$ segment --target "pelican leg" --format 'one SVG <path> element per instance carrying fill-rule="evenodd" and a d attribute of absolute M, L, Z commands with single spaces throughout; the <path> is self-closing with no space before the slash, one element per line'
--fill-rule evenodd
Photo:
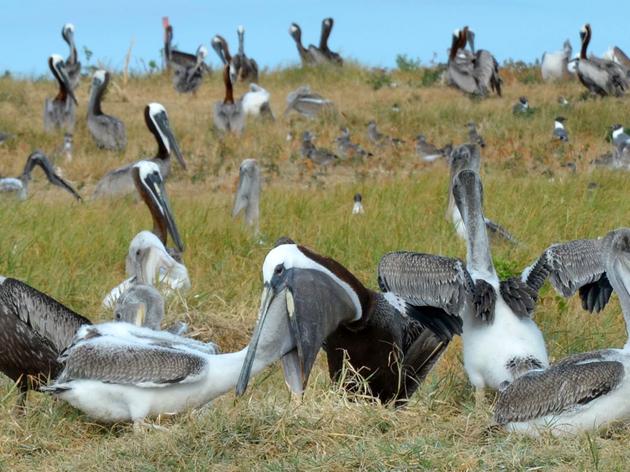
<path fill-rule="evenodd" d="M 475 390 L 475 407 L 476 409 L 480 409 L 484 407 L 485 405 L 485 389 L 482 387 L 476 387 Z"/>
<path fill-rule="evenodd" d="M 168 428 L 158 425 L 154 423 L 145 422 L 143 418 L 138 420 L 134 420 L 133 429 L 134 433 L 141 433 L 146 431 L 155 430 L 165 432 L 171 432 Z"/>

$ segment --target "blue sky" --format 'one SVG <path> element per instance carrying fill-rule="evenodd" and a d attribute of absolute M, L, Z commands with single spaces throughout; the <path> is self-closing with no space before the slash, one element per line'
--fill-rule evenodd
<path fill-rule="evenodd" d="M 3 0 L 0 24 L 0 41 L 3 46 L 0 58 L 0 71 L 9 70 L 15 73 L 29 75 L 48 74 L 46 59 L 52 53 L 67 54 L 67 48 L 60 35 L 62 24 L 74 22 L 81 61 L 86 62 L 81 48 L 85 45 L 94 52 L 92 63 L 98 58 L 111 68 L 120 69 L 131 40 L 135 40 L 131 66 L 141 68 L 141 61 L 158 60 L 162 41 L 161 16 L 168 16 L 174 28 L 174 42 L 180 50 L 192 53 L 201 42 L 208 45 L 215 32 L 224 35 L 234 48 L 236 44 L 236 27 L 242 23 L 246 29 L 246 52 L 262 66 L 274 67 L 292 64 L 298 61 L 294 44 L 288 34 L 289 23 L 295 21 L 302 26 L 304 43 L 318 44 L 321 22 L 325 16 L 333 16 L 336 23 L 329 43 L 332 49 L 368 65 L 391 67 L 400 52 L 428 63 L 435 51 L 440 61 L 444 61 L 452 30 L 467 23 L 476 33 L 476 46 L 492 51 L 499 61 L 510 58 L 532 61 L 544 52 L 560 49 L 564 39 L 570 38 L 575 52 L 579 47 L 579 30 L 584 22 L 589 21 L 593 28 L 592 51 L 600 56 L 610 45 L 618 45 L 629 53 L 630 39 L 627 34 L 627 15 L 615 15 L 600 2 L 581 0 L 562 2 L 550 0 L 512 1 L 486 0 L 477 1 L 451 0 L 410 1 L 398 0 L 373 1 L 369 0 L 235 0 L 217 1 L 109 0 L 25 1 Z M 209 60 L 213 64 L 219 63 L 214 51 L 210 50 Z"/>

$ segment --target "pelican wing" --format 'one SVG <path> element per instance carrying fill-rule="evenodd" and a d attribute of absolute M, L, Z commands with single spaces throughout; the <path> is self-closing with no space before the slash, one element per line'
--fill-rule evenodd
<path fill-rule="evenodd" d="M 624 365 L 617 361 L 606 360 L 606 351 L 598 351 L 569 357 L 545 370 L 532 371 L 518 378 L 499 394 L 494 413 L 495 421 L 499 424 L 528 421 L 551 415 L 557 415 L 569 410 L 581 407 L 613 390 L 622 382 L 624 375 Z"/>
<path fill-rule="evenodd" d="M 565 297 L 569 297 L 573 295 L 579 290 L 583 306 L 586 310 L 599 312 L 606 304 L 612 292 L 610 285 L 605 276 L 605 271 L 602 261 L 601 246 L 599 240 L 576 240 L 552 245 L 529 267 L 522 274 L 521 279 L 535 290 L 538 291 L 547 277 L 558 293 Z"/>
<path fill-rule="evenodd" d="M 464 266 L 463 262 L 457 259 L 420 253 L 406 252 L 395 252 L 384 255 L 381 259 L 378 268 L 378 282 L 381 289 L 385 292 L 392 292 L 413 306 L 429 306 L 442 309 L 449 315 L 460 317 L 467 299 L 474 292 L 474 284 Z"/>
<path fill-rule="evenodd" d="M 170 63 L 175 69 L 179 68 L 183 68 L 194 67 L 197 62 L 197 56 L 193 54 L 186 53 L 175 50 L 171 50 Z"/>
<path fill-rule="evenodd" d="M 459 67 L 457 63 L 452 62 L 448 67 L 447 72 L 447 77 L 450 84 L 454 85 L 466 93 L 473 94 L 478 92 L 478 87 L 475 78 L 468 71 L 461 67 Z"/>
<path fill-rule="evenodd" d="M 133 342 L 129 339 L 110 336 L 96 336 L 80 340 L 64 352 L 60 359 L 64 364 L 64 369 L 55 383 L 60 384 L 73 380 L 94 380 L 109 383 L 133 385 L 137 387 L 161 387 L 173 384 L 191 383 L 200 379 L 208 368 L 206 359 L 192 350 L 179 348 L 166 342 L 158 343 L 149 343 Z"/>
<path fill-rule="evenodd" d="M 491 81 L 493 79 L 495 72 L 495 59 L 488 51 L 480 50 L 476 54 L 473 74 L 483 92 L 485 93 L 489 90 Z"/>
<path fill-rule="evenodd" d="M 77 330 L 83 325 L 92 324 L 89 320 L 71 310 L 47 295 L 18 280 L 7 278 L 0 286 L 0 316 L 12 316 L 20 319 L 27 327 L 52 344 L 59 353 L 70 344 Z"/>

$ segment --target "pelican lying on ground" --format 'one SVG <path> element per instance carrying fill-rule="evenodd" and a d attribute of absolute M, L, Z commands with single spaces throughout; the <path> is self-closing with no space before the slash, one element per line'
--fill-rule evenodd
<path fill-rule="evenodd" d="M 170 174 L 171 164 L 170 157 L 173 152 L 181 166 L 186 170 L 186 163 L 171 129 L 166 109 L 160 103 L 150 103 L 145 107 L 144 114 L 145 122 L 149 130 L 155 137 L 158 147 L 157 155 L 151 161 L 158 165 L 161 177 L 165 180 Z M 120 196 L 131 193 L 136 189 L 132 176 L 132 170 L 135 163 L 108 172 L 97 184 L 94 193 L 94 198 Z"/>
<path fill-rule="evenodd" d="M 0 178 L 0 193 L 15 193 L 20 200 L 26 200 L 28 193 L 28 186 L 31 179 L 31 173 L 35 166 L 41 167 L 50 183 L 64 189 L 70 193 L 78 200 L 82 200 L 80 196 L 73 187 L 58 175 L 56 173 L 47 157 L 41 151 L 37 150 L 28 157 L 23 171 L 21 175 L 15 178 Z"/>
<path fill-rule="evenodd" d="M 585 430 L 596 429 L 611 422 L 630 418 L 630 404 L 627 400 L 630 393 L 630 341 L 621 349 L 608 349 L 572 355 L 543 370 L 533 371 L 517 379 L 500 392 L 495 408 L 495 421 L 509 430 L 534 435 L 547 431 L 555 435 L 572 434 Z M 600 260 L 611 286 L 619 297 L 627 330 L 630 326 L 630 270 L 630 229 L 623 228 L 610 232 L 600 243 Z"/>
<path fill-rule="evenodd" d="M 339 65 L 343 65 L 343 60 L 339 54 L 330 50 L 328 44 L 328 40 L 334 25 L 334 21 L 332 17 L 328 17 L 322 21 L 322 25 L 319 49 L 329 62 Z"/>
<path fill-rule="evenodd" d="M 231 58 L 235 69 L 237 78 L 243 82 L 247 81 L 257 83 L 258 81 L 258 66 L 255 60 L 246 56 L 244 50 L 244 35 L 245 31 L 242 25 L 237 28 L 239 43 L 238 53 Z"/>
<path fill-rule="evenodd" d="M 259 231 L 259 224 L 261 181 L 260 169 L 255 159 L 245 159 L 241 164 L 239 170 L 239 181 L 231 216 L 235 218 L 240 212 L 244 210 L 246 224 L 254 229 L 256 235 Z"/>
<path fill-rule="evenodd" d="M 419 306 L 432 306 L 443 310 L 450 315 L 463 320 L 463 345 L 464 367 L 470 381 L 477 390 L 477 401 L 481 400 L 484 388 L 498 389 L 530 370 L 548 367 L 548 358 L 542 334 L 532 319 L 539 286 L 527 278 L 523 281 L 516 277 L 503 281 L 499 280 L 492 261 L 482 208 L 483 194 L 481 182 L 477 173 L 470 170 L 463 170 L 454 177 L 452 189 L 456 205 L 462 216 L 467 234 L 467 264 L 457 259 L 426 254 L 403 252 L 391 253 L 383 257 L 379 265 L 379 284 L 386 289 L 391 289 L 404 300 Z"/>
<path fill-rule="evenodd" d="M 67 72 L 65 68 L 63 58 L 57 54 L 53 54 L 48 60 L 49 67 L 59 86 L 59 90 L 56 96 L 52 99 L 48 98 L 45 100 L 44 121 L 44 127 L 46 131 L 63 128 L 66 132 L 73 133 L 75 122 L 75 106 L 77 103 Z"/>
<path fill-rule="evenodd" d="M 541 64 L 541 74 L 544 81 L 553 81 L 565 79 L 569 77 L 568 65 L 572 54 L 572 47 L 569 39 L 566 39 L 563 45 L 563 50 L 550 53 L 545 52 L 542 57 Z"/>
<path fill-rule="evenodd" d="M 91 324 L 89 320 L 66 307 L 49 296 L 18 280 L 0 277 L 0 371 L 15 381 L 21 395 L 18 400 L 21 405 L 28 389 L 43 384 L 48 377 L 57 375 L 61 368 L 59 357 L 63 350 L 68 347 L 79 327 Z M 117 307 L 115 318 L 120 321 L 130 321 L 142 322 L 150 328 L 158 329 L 163 315 L 156 304 L 163 304 L 158 294 L 159 300 L 144 293 L 132 298 L 137 302 L 139 297 L 143 303 L 142 319 L 136 312 L 131 313 L 124 304 Z"/>
<path fill-rule="evenodd" d="M 114 150 L 121 151 L 125 149 L 127 142 L 127 138 L 124 124 L 118 119 L 112 116 L 104 114 L 101 108 L 101 102 L 109 84 L 110 78 L 110 73 L 104 70 L 100 69 L 95 72 L 93 76 L 88 107 L 88 113 L 87 122 L 89 131 L 98 147 L 110 150 Z"/>
<path fill-rule="evenodd" d="M 260 86 L 251 82 L 249 91 L 245 93 L 241 99 L 243 111 L 244 111 L 245 115 L 258 116 L 274 120 L 274 116 L 270 107 L 270 96 L 269 92 Z"/>
<path fill-rule="evenodd" d="M 62 29 L 62 37 L 68 45 L 70 49 L 70 52 L 68 57 L 64 63 L 64 67 L 68 76 L 70 85 L 72 90 L 75 90 L 78 86 L 80 78 L 81 64 L 78 59 L 78 55 L 74 39 L 74 34 L 75 28 L 73 24 L 67 22 Z"/>
<path fill-rule="evenodd" d="M 320 112 L 333 106 L 333 102 L 324 98 L 319 94 L 311 91 L 309 85 L 300 86 L 300 87 L 287 95 L 287 107 L 284 114 L 294 111 L 304 116 L 311 118 L 315 116 Z"/>
<path fill-rule="evenodd" d="M 590 24 L 585 24 L 580 32 L 581 42 L 582 42 L 580 56 L 577 60 L 576 72 L 581 83 L 592 93 L 602 96 L 606 96 L 610 95 L 619 96 L 623 95 L 630 86 L 630 78 L 627 71 L 620 65 L 612 61 L 593 57 L 587 58 L 587 49 L 591 39 L 592 33 Z"/>
<path fill-rule="evenodd" d="M 328 59 L 324 53 L 318 48 L 310 44 L 307 49 L 302 45 L 301 36 L 301 29 L 297 23 L 292 23 L 290 28 L 289 33 L 294 40 L 303 65 L 323 64 L 328 62 Z"/>
<path fill-rule="evenodd" d="M 128 278 L 112 290 L 104 299 L 102 303 L 104 307 L 109 308 L 113 306 L 122 293 L 134 284 L 140 282 L 145 284 L 157 286 L 165 296 L 177 290 L 188 290 L 191 285 L 186 267 L 178 260 L 185 248 L 178 231 L 163 182 L 157 164 L 149 161 L 140 161 L 132 167 L 132 176 L 139 194 L 149 209 L 152 216 L 153 224 L 153 232 L 143 231 L 135 236 L 131 242 L 126 260 L 126 270 Z M 169 233 L 176 247 L 167 251 L 167 237 Z"/>
<path fill-rule="evenodd" d="M 315 137 L 310 131 L 304 131 L 302 138 L 302 142 L 301 153 L 304 158 L 308 159 L 315 164 L 324 167 L 339 161 L 339 157 L 327 149 L 323 148 L 318 148 L 314 145 L 313 141 Z"/>
<path fill-rule="evenodd" d="M 428 162 L 432 162 L 442 157 L 447 157 L 452 150 L 452 146 L 448 145 L 443 148 L 439 149 L 434 145 L 428 142 L 423 134 L 418 134 L 416 138 L 416 154 L 421 157 L 424 161 Z"/>
<path fill-rule="evenodd" d="M 283 237 L 266 256 L 263 266 L 264 288 L 259 319 L 253 334 L 236 391 L 238 396 L 245 391 L 256 354 L 260 349 L 258 338 L 268 325 L 268 315 L 281 316 L 289 320 L 292 333 L 293 349 L 282 358 L 286 383 L 293 392 L 301 394 L 306 387 L 310 372 L 320 347 L 326 351 L 330 377 L 339 382 L 346 361 L 362 376 L 369 387 L 369 394 L 386 403 L 393 401 L 401 405 L 411 396 L 443 353 L 452 337 L 461 332 L 461 322 L 439 310 L 418 307 L 401 299 L 396 292 L 376 292 L 367 288 L 351 273 L 337 261 L 318 254 Z M 354 391 L 358 385 L 347 382 L 342 387 Z"/>
<path fill-rule="evenodd" d="M 349 129 L 346 127 L 342 127 L 340 136 L 336 137 L 335 141 L 337 146 L 337 150 L 340 155 L 345 158 L 352 158 L 356 157 L 360 158 L 373 156 L 373 154 L 367 151 L 362 147 L 358 144 L 351 142 L 351 137 Z"/>

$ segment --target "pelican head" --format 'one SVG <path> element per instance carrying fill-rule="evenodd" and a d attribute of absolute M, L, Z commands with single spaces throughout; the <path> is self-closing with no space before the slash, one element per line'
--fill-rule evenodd
<path fill-rule="evenodd" d="M 226 65 L 231 62 L 231 58 L 227 44 L 227 41 L 223 37 L 219 35 L 215 35 L 211 40 L 211 44 L 213 48 L 217 54 L 224 65 Z"/>
<path fill-rule="evenodd" d="M 136 283 L 124 292 L 117 301 L 114 314 L 115 321 L 125 322 L 134 324 L 156 330 L 159 330 L 164 314 L 164 302 L 162 296 L 154 287 L 140 283 Z"/>
<path fill-rule="evenodd" d="M 71 43 L 74 34 L 75 28 L 75 26 L 71 23 L 67 23 L 63 26 L 62 31 L 62 37 L 67 43 Z"/>
<path fill-rule="evenodd" d="M 109 72 L 106 71 L 102 69 L 101 69 L 94 71 L 92 82 L 92 86 L 96 88 L 97 88 L 101 86 L 106 83 L 105 82 L 109 80 Z"/>
<path fill-rule="evenodd" d="M 164 186 L 164 183 L 160 173 L 159 168 L 154 162 L 148 161 L 140 161 L 132 167 L 132 176 L 137 189 L 142 198 L 149 208 L 153 218 L 154 226 L 154 231 L 164 245 L 166 244 L 167 232 L 170 234 L 177 249 L 182 253 L 184 249 L 184 245 L 178 231 Z"/>
<path fill-rule="evenodd" d="M 160 150 L 168 156 L 173 152 L 182 168 L 186 169 L 186 163 L 170 126 L 170 124 L 166 110 L 161 104 L 153 102 L 149 104 L 145 107 L 145 121 L 149 129 L 154 135 L 158 143 Z"/>
<path fill-rule="evenodd" d="M 64 59 L 58 54 L 54 54 L 49 57 L 49 67 L 51 71 L 60 85 L 71 98 L 75 104 L 78 104 L 77 100 L 70 84 L 70 80 L 66 71 Z"/>
<path fill-rule="evenodd" d="M 196 54 L 198 62 L 203 62 L 207 56 L 208 52 L 207 48 L 203 45 L 200 45 L 197 50 Z"/>
<path fill-rule="evenodd" d="M 289 33 L 291 36 L 297 43 L 301 43 L 301 29 L 297 23 L 292 23 L 289 29 Z"/>
<path fill-rule="evenodd" d="M 237 28 L 237 32 L 239 35 L 243 35 L 245 31 L 244 27 L 243 25 L 239 25 Z"/>

